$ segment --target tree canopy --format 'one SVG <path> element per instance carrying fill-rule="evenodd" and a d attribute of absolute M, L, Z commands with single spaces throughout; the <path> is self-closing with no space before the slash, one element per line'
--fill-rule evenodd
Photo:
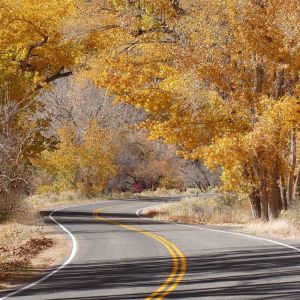
<path fill-rule="evenodd" d="M 0 50 L 1 86 L 8 86 L 11 100 L 19 102 L 23 99 L 36 99 L 56 80 L 73 74 L 78 80 L 82 78 L 89 79 L 98 87 L 106 90 L 116 103 L 127 103 L 145 111 L 148 116 L 140 126 L 148 128 L 150 139 L 160 139 L 177 146 L 178 154 L 189 160 L 202 160 L 211 168 L 221 167 L 223 189 L 248 194 L 255 214 L 266 220 L 278 216 L 280 211 L 294 195 L 297 170 L 295 155 L 295 143 L 299 122 L 299 77 L 300 59 L 299 26 L 300 8 L 297 0 L 286 1 L 280 0 L 215 0 L 211 1 L 171 0 L 149 1 L 145 0 L 51 1 L 12 1 L 0 0 Z"/>

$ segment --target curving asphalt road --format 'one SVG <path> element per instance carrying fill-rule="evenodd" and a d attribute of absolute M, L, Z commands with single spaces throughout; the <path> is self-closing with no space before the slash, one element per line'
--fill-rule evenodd
<path fill-rule="evenodd" d="M 77 241 L 78 250 L 73 260 L 57 273 L 41 282 L 9 298 L 13 300 L 41 300 L 45 299 L 94 300 L 109 299 L 113 300 L 138 299 L 245 299 L 300 299 L 300 252 L 265 240 L 254 239 L 244 236 L 219 231 L 215 227 L 201 226 L 190 227 L 158 222 L 138 217 L 135 212 L 141 208 L 153 205 L 159 202 L 175 200 L 173 198 L 112 201 L 98 204 L 78 206 L 64 209 L 53 214 L 54 218 L 73 234 Z M 8 293 L 2 292 L 0 298 L 4 296 Z"/>

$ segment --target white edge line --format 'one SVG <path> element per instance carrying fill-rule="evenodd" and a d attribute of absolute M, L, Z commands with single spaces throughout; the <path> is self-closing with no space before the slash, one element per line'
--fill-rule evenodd
<path fill-rule="evenodd" d="M 300 252 L 300 249 L 296 247 L 280 242 L 273 240 L 261 237 L 254 236 L 246 234 L 224 230 L 211 229 L 207 228 L 202 228 L 204 227 L 190 225 L 177 223 L 173 222 L 158 220 L 156 220 L 152 218 L 146 217 L 141 215 L 141 211 L 145 209 L 148 209 L 157 206 L 157 205 L 153 206 L 152 206 L 139 209 L 136 211 L 136 215 L 141 218 L 151 220 L 157 222 L 172 224 L 179 226 L 189 227 L 190 228 L 194 228 L 200 230 L 215 232 L 223 233 L 227 234 L 231 234 L 240 236 L 253 239 L 269 242 L 270 243 L 279 245 L 284 247 L 289 248 L 295 251 Z"/>
<path fill-rule="evenodd" d="M 55 274 L 65 267 L 72 261 L 76 254 L 78 249 L 78 245 L 75 236 L 67 229 L 64 226 L 54 219 L 53 214 L 58 211 L 79 206 L 83 206 L 106 203 L 114 200 L 109 200 L 111 201 L 103 201 L 98 203 L 84 204 L 75 205 L 56 209 L 52 211 L 49 215 L 49 218 L 53 221 L 66 232 L 69 236 L 72 242 L 72 248 L 71 253 L 67 260 L 61 265 L 47 274 L 43 277 L 36 281 L 17 290 L 12 292 L 1 298 L 0 299 L 0 300 L 4 300 L 19 293 L 32 287 L 42 282 Z"/>

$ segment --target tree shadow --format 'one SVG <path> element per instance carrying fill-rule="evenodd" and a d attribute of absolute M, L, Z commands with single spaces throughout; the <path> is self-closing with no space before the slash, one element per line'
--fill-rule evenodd
<path fill-rule="evenodd" d="M 73 211 L 57 211 L 53 216 L 58 222 L 64 225 L 78 225 L 95 224 L 108 223 L 104 221 L 96 218 L 95 219 L 93 212 Z M 139 218 L 135 213 L 114 213 L 100 212 L 97 216 L 108 219 L 117 221 L 121 223 L 125 223 L 128 225 L 165 225 L 165 222 L 154 222 L 151 220 Z M 41 215 L 44 219 L 44 223 L 48 225 L 53 225 L 53 221 L 49 217 L 50 211 L 45 210 L 40 212 Z"/>
<path fill-rule="evenodd" d="M 275 247 L 248 250 L 230 251 L 219 252 L 187 257 L 188 263 L 188 271 L 182 283 L 169 295 L 168 299 L 222 299 L 299 299 L 300 291 L 300 269 L 297 265 L 299 258 L 299 254 L 290 250 Z M 22 293 L 18 296 L 21 300 L 21 295 L 43 295 L 62 292 L 76 292 L 71 296 L 62 299 L 78 299 L 82 300 L 107 299 L 143 299 L 153 292 L 168 276 L 172 268 L 170 257 L 150 258 L 104 261 L 85 264 L 71 264 L 56 274 L 40 284 Z M 83 291 L 86 296 L 82 296 Z"/>

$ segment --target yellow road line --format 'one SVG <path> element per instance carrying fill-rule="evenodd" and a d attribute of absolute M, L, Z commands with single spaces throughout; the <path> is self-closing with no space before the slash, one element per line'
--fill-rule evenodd
<path fill-rule="evenodd" d="M 177 246 L 170 241 L 158 235 L 138 228 L 133 226 L 123 224 L 119 222 L 103 217 L 99 215 L 103 210 L 111 208 L 116 207 L 116 205 L 103 208 L 97 209 L 93 212 L 94 217 L 99 220 L 103 221 L 107 223 L 115 225 L 125 229 L 145 235 L 154 239 L 163 245 L 171 255 L 173 264 L 172 270 L 167 279 L 162 283 L 160 287 L 144 300 L 150 300 L 154 299 L 158 300 L 162 300 L 175 289 L 182 280 L 187 270 L 187 264 L 186 259 L 183 253 L 179 250 Z"/>

